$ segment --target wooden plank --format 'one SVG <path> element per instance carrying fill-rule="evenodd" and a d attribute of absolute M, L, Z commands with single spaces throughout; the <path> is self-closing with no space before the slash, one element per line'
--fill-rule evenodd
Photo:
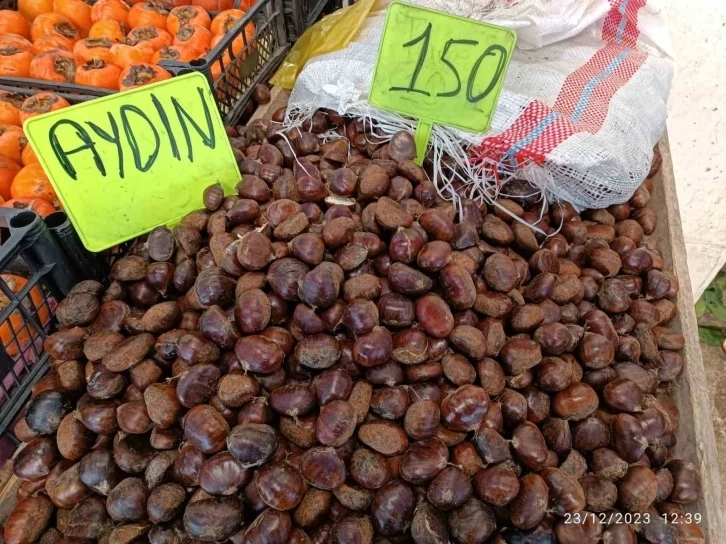
<path fill-rule="evenodd" d="M 7 460 L 0 471 L 0 525 L 4 525 L 5 522 L 17 503 L 16 492 L 22 481 L 14 475 L 12 471 L 13 467 L 13 460 L 26 445 L 22 443 L 15 452 L 12 459 Z"/>
<path fill-rule="evenodd" d="M 702 514 L 701 526 L 709 542 L 714 543 L 726 541 L 726 521 L 723 503 L 716 444 L 701 352 L 683 235 L 670 150 L 667 136 L 658 144 L 664 161 L 661 171 L 655 180 L 655 188 L 650 205 L 658 214 L 658 226 L 654 236 L 666 267 L 675 273 L 680 283 L 680 288 L 677 298 L 678 316 L 668 325 L 685 336 L 686 342 L 683 354 L 686 363 L 684 373 L 677 381 L 673 393 L 680 412 L 680 421 L 674 455 L 694 462 L 700 473 L 703 491 L 699 502 L 686 507 L 686 511 Z"/>
<path fill-rule="evenodd" d="M 22 481 L 12 474 L 10 478 L 0 492 L 0 526 L 4 526 L 7 519 L 17 503 L 17 499 L 16 492 Z M 8 460 L 8 464 L 12 465 L 12 463 Z"/>
<path fill-rule="evenodd" d="M 4 489 L 6 485 L 10 480 L 13 476 L 13 463 L 12 459 L 8 459 L 0 469 L 0 490 Z"/>
<path fill-rule="evenodd" d="M 275 85 L 270 91 L 271 99 L 268 104 L 260 105 L 250 119 L 250 122 L 263 118 L 270 119 L 273 113 L 281 107 L 286 107 L 290 96 L 291 91 Z"/>

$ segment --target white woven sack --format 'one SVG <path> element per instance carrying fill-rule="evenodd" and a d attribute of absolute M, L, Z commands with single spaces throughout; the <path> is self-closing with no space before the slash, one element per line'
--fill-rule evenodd
<path fill-rule="evenodd" d="M 470 199 L 485 200 L 512 176 L 523 177 L 542 189 L 550 199 L 564 199 L 579 208 L 600 208 L 627 200 L 649 171 L 653 147 L 662 134 L 665 125 L 666 107 L 674 66 L 670 43 L 661 10 L 650 0 L 410 0 L 414 4 L 496 24 L 517 31 L 518 40 L 489 132 L 485 134 L 474 134 L 436 125 L 432 139 L 434 158 L 434 181 L 444 196 L 453 186 Z M 290 99 L 288 124 L 295 125 L 319 108 L 328 108 L 369 120 L 389 135 L 403 128 L 413 130 L 415 122 L 370 106 L 367 102 L 388 0 L 379 0 L 378 10 L 371 14 L 347 48 L 310 59 L 300 74 Z M 454 157 L 457 168 L 451 169 L 440 159 L 444 153 Z"/>

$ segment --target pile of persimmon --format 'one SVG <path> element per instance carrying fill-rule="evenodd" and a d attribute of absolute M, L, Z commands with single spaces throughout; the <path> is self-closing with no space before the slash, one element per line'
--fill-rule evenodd
<path fill-rule="evenodd" d="M 234 7 L 234 0 L 173 0 L 166 2 L 151 0 L 127 3 L 122 0 L 99 0 L 92 5 L 83 0 L 18 0 L 18 11 L 0 10 L 0 77 L 16 77 L 74 84 L 112 90 L 126 90 L 170 78 L 171 74 L 158 64 L 162 61 L 187 62 L 204 57 L 221 42 L 228 38 L 227 34 L 245 14 L 255 0 L 242 0 L 238 9 Z M 224 77 L 235 76 L 244 57 L 245 49 L 252 48 L 255 26 L 250 22 L 242 33 L 230 41 L 221 62 L 215 62 L 211 73 L 216 82 L 222 75 L 223 65 L 227 70 Z"/>
<path fill-rule="evenodd" d="M 53 93 L 40 92 L 30 97 L 0 90 L 0 206 L 20 209 L 31 209 L 40 215 L 45 216 L 56 211 L 58 200 L 55 192 L 26 137 L 22 128 L 24 122 L 31 117 L 68 107 L 69 103 L 63 98 Z"/>

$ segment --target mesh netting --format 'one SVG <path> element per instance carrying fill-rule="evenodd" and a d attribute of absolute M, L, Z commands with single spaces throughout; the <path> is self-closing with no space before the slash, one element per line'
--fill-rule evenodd
<path fill-rule="evenodd" d="M 627 200 L 649 171 L 653 147 L 664 132 L 666 104 L 674 69 L 668 36 L 659 9 L 646 0 L 412 0 L 414 4 L 496 24 L 514 30 L 519 38 L 488 133 L 476 134 L 436 125 L 431 140 L 434 182 L 444 197 L 457 199 L 450 189 L 465 183 L 458 196 L 488 201 L 511 176 L 523 177 L 541 189 L 550 200 L 565 199 L 579 208 L 599 208 Z M 310 60 L 300 74 L 290 98 L 287 123 L 296 125 L 322 107 L 364 119 L 389 136 L 401 129 L 414 130 L 415 121 L 373 107 L 367 102 L 382 32 L 387 2 L 381 2 L 382 9 L 372 12 L 350 44 L 342 50 L 324 54 Z M 451 155 L 455 168 L 441 157 Z"/>

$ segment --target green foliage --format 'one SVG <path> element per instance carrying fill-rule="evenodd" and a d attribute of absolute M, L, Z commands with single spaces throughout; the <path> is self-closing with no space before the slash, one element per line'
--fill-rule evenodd
<path fill-rule="evenodd" d="M 721 346 L 724 339 L 724 335 L 722 331 L 716 331 L 718 330 L 703 327 L 699 327 L 699 335 L 700 341 L 710 346 L 717 347 Z"/>
<path fill-rule="evenodd" d="M 717 320 L 723 322 L 726 326 L 726 300 L 724 300 L 724 293 L 726 290 L 726 274 L 720 274 L 708 288 L 704 292 L 700 300 L 696 303 L 695 308 L 696 314 L 698 318 L 707 317 L 707 312 Z M 710 346 L 721 346 L 726 338 L 726 332 L 720 329 L 701 326 L 699 329 L 699 337 L 702 342 Z"/>
<path fill-rule="evenodd" d="M 714 284 L 721 292 L 726 291 L 726 274 L 722 275 L 720 275 L 715 279 Z"/>
<path fill-rule="evenodd" d="M 707 310 L 707 307 L 703 299 L 700 299 L 696 302 L 695 307 L 695 311 L 697 318 L 699 318 L 703 316 Z"/>

